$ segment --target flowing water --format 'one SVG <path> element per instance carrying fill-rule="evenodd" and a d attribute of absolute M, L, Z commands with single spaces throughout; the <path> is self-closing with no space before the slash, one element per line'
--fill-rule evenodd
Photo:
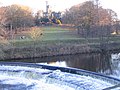
<path fill-rule="evenodd" d="M 42 61 L 44 64 L 48 64 L 57 66 L 70 67 L 82 69 L 95 72 L 107 75 L 112 76 L 116 78 L 120 79 L 120 53 L 100 53 L 98 54 L 82 54 L 72 55 L 57 57 L 46 58 L 46 63 L 43 59 Z M 36 61 L 39 62 L 39 60 Z"/>
<path fill-rule="evenodd" d="M 4 88 L 0 90 L 42 90 L 100 90 L 107 87 L 113 86 L 113 84 L 106 82 L 103 81 L 99 79 L 93 78 L 89 76 L 77 75 L 68 73 L 64 73 L 58 70 L 51 71 L 51 70 L 36 68 L 31 67 L 9 66 L 0 66 L 0 88 Z M 120 79 L 120 53 L 98 53 L 96 54 L 84 54 L 70 55 L 62 56 L 48 57 L 35 59 L 15 60 L 10 60 L 13 62 L 26 62 L 40 64 L 48 64 L 53 66 L 70 67 L 82 69 L 91 71 L 107 75 Z M 119 89 L 115 89 L 115 90 L 119 90 L 120 88 Z"/>
<path fill-rule="evenodd" d="M 39 68 L 34 67 L 22 66 L 0 65 L 0 90 L 102 90 L 102 89 L 116 85 L 116 83 L 106 81 L 104 78 L 104 80 L 100 78 L 92 77 L 88 75 L 82 75 L 84 74 L 79 75 L 65 72 L 61 72 L 60 70 L 51 70 Z"/>
<path fill-rule="evenodd" d="M 108 53 L 101 53 L 87 54 L 83 54 L 69 55 L 59 56 L 49 57 L 34 59 L 33 61 L 33 59 L 17 60 L 12 60 L 13 63 L 13 61 L 16 62 L 25 62 L 36 63 L 40 64 L 38 63 L 48 64 L 54 66 L 54 65 L 56 66 L 67 67 L 71 67 L 75 68 L 82 69 L 95 72 L 100 73 L 107 75 L 109 75 L 120 79 L 120 53 L 110 53 L 106 52 Z"/>

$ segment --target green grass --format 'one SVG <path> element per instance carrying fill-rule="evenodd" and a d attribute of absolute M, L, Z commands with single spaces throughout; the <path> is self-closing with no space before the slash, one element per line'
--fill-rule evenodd
<path fill-rule="evenodd" d="M 72 31 L 64 28 L 58 27 L 41 27 L 43 28 L 39 28 L 43 30 L 43 35 L 39 38 L 37 39 L 35 43 L 37 43 L 38 47 L 39 46 L 50 44 L 65 44 L 66 42 L 66 44 L 71 42 L 75 42 L 79 40 L 81 38 L 78 38 L 78 36 L 76 32 L 77 31 Z M 20 37 L 19 39 L 20 36 L 16 36 L 16 39 L 14 40 L 10 40 L 10 42 L 12 45 L 19 46 L 30 46 L 34 44 L 34 42 L 30 37 L 29 35 L 25 35 L 26 37 L 26 39 L 20 40 Z M 82 39 L 81 40 L 82 42 Z"/>
<path fill-rule="evenodd" d="M 99 52 L 100 42 L 101 44 L 101 39 L 96 37 L 97 38 L 80 38 L 78 34 L 77 35 L 77 31 L 73 30 L 68 30 L 64 28 L 58 27 L 42 27 L 43 31 L 43 35 L 35 40 L 32 39 L 29 34 L 22 34 L 27 37 L 24 39 L 20 39 L 20 35 L 21 36 L 23 35 L 21 34 L 15 36 L 17 37 L 13 40 L 9 40 L 9 42 L 10 44 L 5 46 L 5 45 L 0 44 L 0 59 L 9 58 L 14 58 L 12 57 L 21 58 L 29 58 L 35 55 L 34 54 L 34 53 L 38 54 L 37 58 L 40 55 L 45 54 L 47 56 L 49 56 L 49 54 L 54 55 L 53 51 L 57 53 L 60 52 L 64 53 L 64 49 L 68 49 L 68 53 L 70 53 L 69 50 L 75 50 L 76 53 L 77 49 L 79 50 L 83 50 L 83 52 L 88 49 L 89 50 L 89 47 L 95 50 L 99 49 L 98 50 Z M 109 37 L 109 42 L 119 42 L 120 44 L 120 36 L 112 36 L 114 37 Z M 108 38 L 107 37 L 103 37 L 103 42 L 107 42 L 108 40 Z M 120 47 L 118 46 L 114 46 L 116 47 L 111 46 L 113 47 L 109 47 L 115 49 Z M 88 44 L 89 46 L 88 48 Z M 66 54 L 66 51 L 65 52 Z M 41 53 L 42 51 L 42 54 Z M 48 52 L 50 53 L 47 53 Z"/>
<path fill-rule="evenodd" d="M 79 37 L 79 36 L 75 30 L 72 31 L 72 30 L 67 29 L 59 27 L 41 27 L 43 28 L 39 28 L 43 30 L 43 35 L 39 38 L 37 39 L 40 40 L 44 41 L 49 40 L 58 40 L 71 39 L 78 39 Z M 17 35 L 15 40 L 20 40 L 21 42 L 20 37 L 21 36 L 23 35 Z M 26 35 L 26 39 L 24 40 L 31 40 L 30 36 L 26 34 L 25 37 Z"/>
<path fill-rule="evenodd" d="M 85 44 L 87 43 L 92 44 L 96 44 L 100 43 L 100 38 L 88 38 L 87 40 L 84 38 L 80 38 L 78 34 L 77 35 L 77 31 L 73 30 L 69 30 L 64 28 L 58 27 L 41 27 L 43 28 L 39 28 L 43 30 L 43 35 L 34 42 L 30 37 L 29 35 L 26 35 L 27 38 L 22 40 L 22 39 L 20 40 L 18 35 L 15 40 L 10 40 L 9 42 L 13 45 L 20 47 L 21 46 L 30 46 L 34 44 L 35 43 L 36 43 L 36 46 L 41 46 L 46 45 L 50 44 L 48 45 L 63 44 L 69 44 L 67 45 L 72 44 Z M 120 42 L 120 38 L 119 36 L 117 37 L 109 37 L 109 42 Z M 108 40 L 105 36 L 103 39 L 104 43 L 105 42 Z"/>
<path fill-rule="evenodd" d="M 63 28 L 59 27 L 46 27 L 44 28 L 43 29 L 43 35 L 41 39 L 45 41 L 46 40 L 58 40 L 71 39 L 78 39 L 79 36 L 77 34 L 75 30 L 73 31 Z"/>
<path fill-rule="evenodd" d="M 62 31 L 67 30 L 69 29 L 58 27 L 43 27 L 43 30 L 48 31 Z"/>

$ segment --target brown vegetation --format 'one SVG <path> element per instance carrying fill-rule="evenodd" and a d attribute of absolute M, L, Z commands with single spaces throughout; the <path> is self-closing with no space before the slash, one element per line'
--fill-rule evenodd
<path fill-rule="evenodd" d="M 99 6 L 95 4 L 91 1 L 87 1 L 83 3 L 72 7 L 68 10 L 67 10 L 63 16 L 62 21 L 63 19 L 63 23 L 67 24 L 71 24 L 76 25 L 74 26 L 78 29 L 78 33 L 80 33 L 80 37 L 82 33 L 83 36 L 93 36 L 93 35 L 96 36 L 98 34 L 98 36 L 103 34 L 105 33 L 99 33 L 102 32 L 108 32 L 110 33 L 106 33 L 110 35 L 112 31 L 113 33 L 113 29 L 117 21 L 117 15 L 113 10 L 109 9 L 105 9 L 100 6 Z M 98 33 L 95 35 L 94 34 L 94 33 Z M 116 31 L 115 28 L 114 31 Z"/>

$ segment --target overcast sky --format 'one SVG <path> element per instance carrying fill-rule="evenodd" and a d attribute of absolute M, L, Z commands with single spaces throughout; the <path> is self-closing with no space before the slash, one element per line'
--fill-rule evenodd
<path fill-rule="evenodd" d="M 20 4 L 25 5 L 30 7 L 34 10 L 36 11 L 37 10 L 45 10 L 46 1 L 48 1 L 48 3 L 52 9 L 52 10 L 57 11 L 64 11 L 64 10 L 69 8 L 74 5 L 87 1 L 88 0 L 0 0 L 2 6 L 3 5 L 7 5 L 16 4 Z M 114 10 L 119 16 L 120 19 L 120 2 L 119 4 L 120 0 L 98 0 L 100 1 L 100 5 L 105 8 L 108 8 Z"/>

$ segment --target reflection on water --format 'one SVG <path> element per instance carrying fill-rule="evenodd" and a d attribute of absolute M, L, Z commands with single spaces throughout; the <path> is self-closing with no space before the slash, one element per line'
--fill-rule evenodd
<path fill-rule="evenodd" d="M 111 60 L 111 55 L 109 54 L 110 55 L 100 54 L 79 54 L 75 55 L 71 55 L 63 56 L 54 57 L 44 58 L 44 60 L 45 60 L 47 64 L 55 65 L 64 66 L 77 68 L 91 71 L 98 72 L 103 72 L 109 69 L 110 72 L 108 73 L 112 73 L 111 66 L 111 62 L 110 58 Z M 52 58 L 52 62 L 51 60 Z"/>
<path fill-rule="evenodd" d="M 82 69 L 96 72 L 101 73 L 108 75 L 111 75 L 115 76 L 120 77 L 120 54 L 113 54 L 106 52 L 108 53 L 101 53 L 87 54 L 83 54 L 69 55 L 61 56 L 47 57 L 35 59 L 23 60 L 21 60 L 21 62 L 39 63 L 43 63 L 46 64 L 59 66 L 66 67 L 70 67 Z M 13 61 L 17 61 L 18 60 L 11 60 Z M 20 59 L 19 61 L 20 63 Z"/>
<path fill-rule="evenodd" d="M 67 67 L 66 62 L 64 61 L 58 61 L 54 62 L 48 62 L 47 64 L 53 65 L 54 67 L 54 65 L 57 66 Z"/>
<path fill-rule="evenodd" d="M 102 54 L 86 54 L 88 55 L 84 54 L 80 55 L 82 54 L 78 55 L 72 55 L 61 57 L 61 61 L 62 59 L 64 63 L 65 62 L 67 67 L 71 67 L 87 70 L 97 72 L 103 72 L 107 70 L 110 72 L 108 72 L 109 74 L 112 73 L 111 66 L 111 62 L 110 58 L 111 60 L 111 55 L 109 54 L 110 55 L 106 54 L 108 55 Z M 51 62 L 47 62 L 48 64 Z M 59 62 L 61 62 L 60 60 Z M 56 63 L 58 63 L 57 61 Z"/>
<path fill-rule="evenodd" d="M 120 56 L 119 52 L 118 54 L 113 54 L 106 52 L 108 53 L 101 53 L 97 54 L 99 53 L 95 54 L 96 53 L 92 54 L 85 54 L 69 55 L 65 56 L 49 57 L 42 59 L 40 59 L 36 60 L 39 64 L 39 60 L 41 60 L 44 64 L 48 64 L 53 65 L 67 67 L 72 67 L 82 69 L 96 72 L 104 74 L 113 76 L 119 78 L 120 78 Z"/>

